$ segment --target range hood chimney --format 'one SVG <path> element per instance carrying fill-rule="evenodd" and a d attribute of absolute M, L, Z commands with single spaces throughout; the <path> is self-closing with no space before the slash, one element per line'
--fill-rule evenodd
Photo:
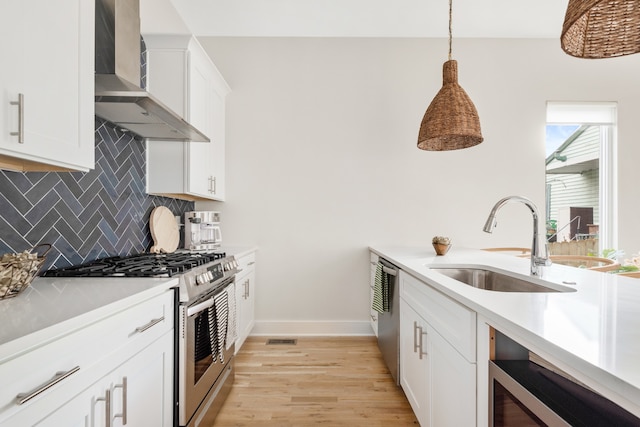
<path fill-rule="evenodd" d="M 209 142 L 210 139 L 146 91 L 140 87 L 141 61 L 141 46 L 139 0 L 95 0 L 96 11 L 95 24 L 95 115 L 127 129 L 144 138 L 183 141 Z"/>

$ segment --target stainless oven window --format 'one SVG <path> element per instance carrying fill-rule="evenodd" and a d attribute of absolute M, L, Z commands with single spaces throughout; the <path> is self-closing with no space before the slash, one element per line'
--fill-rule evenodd
<path fill-rule="evenodd" d="M 209 321 L 210 315 L 209 316 L 210 309 L 206 309 L 194 315 L 193 324 L 195 329 L 194 334 L 194 367 L 193 384 L 195 385 L 201 378 L 214 361 L 212 355 L 212 328 Z"/>
<path fill-rule="evenodd" d="M 542 421 L 521 402 L 497 381 L 494 380 L 493 411 L 494 421 L 493 426 L 498 427 L 516 426 L 521 427 L 543 427 L 547 425 Z"/>

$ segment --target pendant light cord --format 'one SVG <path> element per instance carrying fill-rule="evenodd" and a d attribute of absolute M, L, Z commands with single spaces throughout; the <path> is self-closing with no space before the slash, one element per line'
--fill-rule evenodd
<path fill-rule="evenodd" d="M 448 29 L 449 33 L 449 48 L 448 59 L 451 60 L 452 58 L 452 0 L 449 0 L 449 25 Z"/>

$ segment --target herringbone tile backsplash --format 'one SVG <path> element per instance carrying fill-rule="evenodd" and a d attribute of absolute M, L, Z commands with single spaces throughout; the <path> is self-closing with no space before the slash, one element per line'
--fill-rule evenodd
<path fill-rule="evenodd" d="M 142 140 L 121 132 L 110 123 L 96 117 L 95 146 L 96 169 L 86 173 L 27 172 L 23 173 L 0 170 L 0 254 L 24 251 L 40 243 L 49 243 L 53 245 L 44 269 L 78 264 L 107 256 L 132 254 L 148 251 L 153 242 L 149 231 L 149 215 L 155 206 L 166 206 L 177 216 L 195 208 L 193 202 L 148 195 L 145 190 L 146 156 L 145 144 Z"/>

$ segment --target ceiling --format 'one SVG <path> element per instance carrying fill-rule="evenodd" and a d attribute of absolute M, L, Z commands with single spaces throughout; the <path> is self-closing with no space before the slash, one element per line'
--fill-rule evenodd
<path fill-rule="evenodd" d="M 147 33 L 172 32 L 177 33 L 190 32 L 198 36 L 275 37 L 446 37 L 448 33 L 448 2 L 444 0 L 141 0 L 142 30 Z M 453 0 L 453 36 L 464 38 L 559 38 L 568 0 Z"/>

